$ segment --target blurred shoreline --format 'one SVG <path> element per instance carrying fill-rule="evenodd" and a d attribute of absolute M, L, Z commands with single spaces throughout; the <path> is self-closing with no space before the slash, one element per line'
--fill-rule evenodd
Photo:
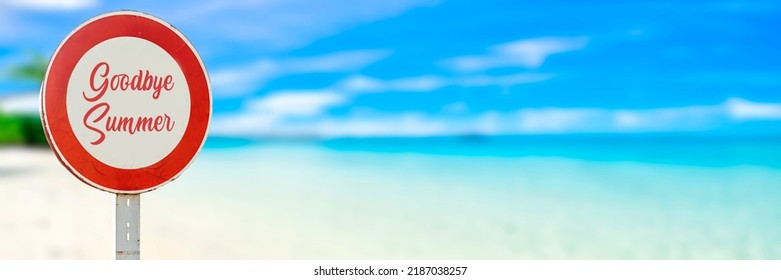
<path fill-rule="evenodd" d="M 515 135 L 493 136 L 476 135 L 425 137 L 378 137 L 356 138 L 315 139 L 301 138 L 292 139 L 284 138 L 260 138 L 208 137 L 204 149 L 223 149 L 247 147 L 257 145 L 312 145 L 342 151 L 365 151 L 383 153 L 408 153 L 475 156 L 522 157 L 543 156 L 569 158 L 606 162 L 629 161 L 678 165 L 711 166 L 722 166 L 757 165 L 781 169 L 781 138 L 774 136 L 707 136 L 692 134 L 628 134 L 624 135 L 604 134 L 558 135 Z"/>
<path fill-rule="evenodd" d="M 206 147 L 181 178 L 142 197 L 142 259 L 754 259 L 778 259 L 778 218 L 780 169 L 749 165 L 715 167 L 630 161 L 600 161 L 552 156 L 484 156 L 423 152 L 388 152 L 387 148 L 337 149 L 318 144 L 254 143 L 246 146 L 226 148 Z M 4 211 L 0 218 L 0 259 L 113 259 L 114 195 L 83 185 L 59 164 L 51 151 L 45 149 L 1 148 L 0 153 L 0 186 L 6 192 L 0 199 Z"/>

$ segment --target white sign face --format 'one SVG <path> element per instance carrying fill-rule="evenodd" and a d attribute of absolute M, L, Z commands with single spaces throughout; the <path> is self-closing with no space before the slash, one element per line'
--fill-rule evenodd
<path fill-rule="evenodd" d="M 211 115 L 211 92 L 205 68 L 196 51 L 181 33 L 165 22 L 153 16 L 133 11 L 120 11 L 97 16 L 76 28 L 57 48 L 48 67 L 41 91 L 41 114 L 47 138 L 61 163 L 80 180 L 99 189 L 115 193 L 135 194 L 152 190 L 178 177 L 199 152 L 205 140 Z"/>
<path fill-rule="evenodd" d="M 76 137 L 83 147 L 97 159 L 106 164 L 117 168 L 130 169 L 139 168 L 151 165 L 166 157 L 176 146 L 182 137 L 187 126 L 190 114 L 189 88 L 182 72 L 175 60 L 162 49 L 153 43 L 143 39 L 132 37 L 117 37 L 102 42 L 86 52 L 76 65 L 70 77 L 68 85 L 67 107 L 70 124 Z"/>

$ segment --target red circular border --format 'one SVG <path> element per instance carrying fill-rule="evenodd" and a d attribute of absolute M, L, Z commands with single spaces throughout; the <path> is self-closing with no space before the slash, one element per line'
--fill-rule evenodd
<path fill-rule="evenodd" d="M 48 139 L 62 164 L 81 180 L 90 185 L 106 191 L 117 193 L 140 193 L 152 190 L 176 178 L 191 162 L 202 146 L 206 136 L 211 113 L 211 95 L 205 69 L 198 55 L 185 38 L 163 21 L 141 13 L 133 12 L 120 12 L 99 16 L 78 28 L 61 44 L 51 60 L 42 89 L 42 118 Z M 110 166 L 97 159 L 88 152 L 77 139 L 70 124 L 66 103 L 67 87 L 73 70 L 78 62 L 89 49 L 106 40 L 122 36 L 134 37 L 150 41 L 165 50 L 178 64 L 183 73 L 190 91 L 190 113 L 188 125 L 182 138 L 175 148 L 165 157 L 152 165 L 136 169 L 123 169 Z"/>

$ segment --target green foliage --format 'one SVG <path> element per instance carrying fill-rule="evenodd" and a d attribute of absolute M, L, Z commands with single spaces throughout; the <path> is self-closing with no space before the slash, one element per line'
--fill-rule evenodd
<path fill-rule="evenodd" d="M 44 146 L 48 146 L 39 115 L 5 114 L 0 110 L 0 145 L 18 145 L 22 144 L 27 145 Z M 15 80 L 41 83 L 44 79 L 47 66 L 47 60 L 45 56 L 38 53 L 34 53 L 29 61 L 25 63 L 11 68 L 5 73 L 10 78 Z"/>
<path fill-rule="evenodd" d="M 12 67 L 8 72 L 9 76 L 14 79 L 26 81 L 30 81 L 39 83 L 43 81 L 47 67 L 47 59 L 42 55 L 38 53 L 34 53 L 29 61 L 26 63 Z"/>
<path fill-rule="evenodd" d="M 21 122 L 16 119 L 0 114 L 0 143 L 5 144 L 19 144 L 24 142 L 24 136 L 22 133 L 22 126 Z"/>
<path fill-rule="evenodd" d="M 48 145 L 39 116 L 23 115 L 7 115 L 0 113 L 0 145 L 16 144 L 17 145 L 21 144 L 35 146 L 46 146 Z"/>

